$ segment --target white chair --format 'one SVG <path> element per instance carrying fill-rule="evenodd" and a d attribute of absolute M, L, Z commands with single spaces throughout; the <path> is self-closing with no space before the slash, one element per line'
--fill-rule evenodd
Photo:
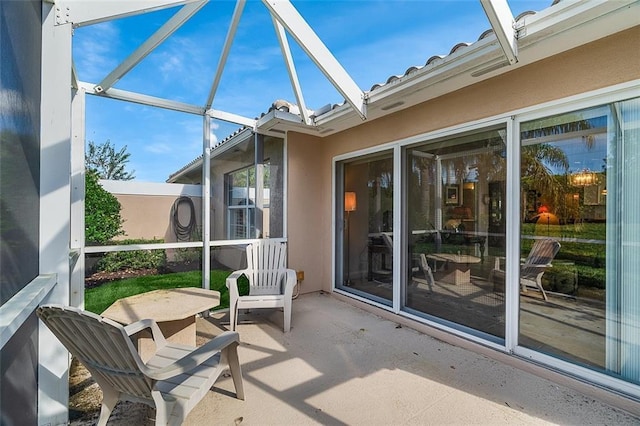
<path fill-rule="evenodd" d="M 105 425 L 118 400 L 140 402 L 156 408 L 156 425 L 180 425 L 195 406 L 208 392 L 223 371 L 230 370 L 238 399 L 244 400 L 244 391 L 237 351 L 239 334 L 228 330 L 199 348 L 169 343 L 165 339 L 155 321 L 148 319 L 142 320 L 125 327 L 104 317 L 75 308 L 58 305 L 46 305 L 37 308 L 37 315 L 61 342 L 88 370 L 103 392 L 103 400 L 98 425 Z M 144 364 L 129 336 L 149 328 L 157 348 L 156 353 Z"/>
<path fill-rule="evenodd" d="M 265 239 L 250 244 L 246 247 L 247 261 L 247 268 L 233 272 L 226 280 L 226 285 L 229 290 L 230 302 L 230 325 L 232 330 L 236 330 L 239 309 L 270 308 L 284 308 L 284 332 L 290 331 L 293 290 L 297 283 L 296 272 L 292 269 L 286 269 L 286 243 Z M 249 295 L 239 296 L 238 280 L 242 275 L 246 276 L 249 282 Z"/>
<path fill-rule="evenodd" d="M 545 301 L 549 300 L 542 284 L 542 277 L 547 268 L 552 267 L 551 262 L 559 251 L 561 246 L 559 242 L 553 239 L 542 239 L 536 241 L 532 247 L 530 252 L 525 261 L 520 266 L 520 284 L 523 292 L 527 292 L 527 287 L 534 287 L 541 291 Z M 494 283 L 494 289 L 501 287 L 495 282 L 496 278 L 502 283 L 504 283 L 505 277 L 505 273 L 500 266 L 500 258 L 496 258 L 494 269 L 490 272 L 489 281 Z"/>

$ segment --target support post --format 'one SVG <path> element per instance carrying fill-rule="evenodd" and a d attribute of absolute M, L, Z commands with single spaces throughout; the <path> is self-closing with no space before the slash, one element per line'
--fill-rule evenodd
<path fill-rule="evenodd" d="M 202 174 L 202 241 L 203 245 L 202 256 L 202 288 L 206 289 L 210 289 L 210 255 L 211 249 L 210 242 L 211 238 L 210 219 L 211 208 L 210 201 L 211 189 L 210 177 L 211 151 L 211 119 L 205 114 L 203 117 L 203 151 Z"/>
<path fill-rule="evenodd" d="M 264 135 L 254 133 L 255 157 L 255 219 L 255 227 L 256 235 L 249 236 L 252 238 L 260 238 L 264 237 L 264 224 L 263 220 L 264 204 Z"/>
<path fill-rule="evenodd" d="M 71 192 L 70 229 L 71 239 L 70 246 L 71 250 L 69 262 L 70 274 L 70 305 L 84 310 L 84 282 L 85 264 L 84 259 L 85 237 L 85 134 L 86 94 L 84 88 L 74 89 L 71 106 L 71 124 L 72 128 L 71 143 Z"/>
<path fill-rule="evenodd" d="M 40 232 L 39 242 L 40 254 L 39 264 L 40 274 L 57 274 L 57 283 L 43 303 L 58 303 L 68 305 L 70 301 L 70 277 L 69 258 L 71 242 L 70 217 L 71 192 L 70 187 L 71 161 L 71 111 L 72 51 L 71 46 L 72 24 L 56 25 L 56 5 L 42 2 L 41 122 L 40 145 Z M 69 353 L 46 326 L 40 323 L 38 343 L 39 362 L 38 369 L 38 425 L 66 424 L 68 420 L 68 387 Z"/>

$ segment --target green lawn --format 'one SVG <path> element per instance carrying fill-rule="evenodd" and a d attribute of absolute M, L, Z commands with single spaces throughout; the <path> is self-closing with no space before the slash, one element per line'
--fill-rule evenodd
<path fill-rule="evenodd" d="M 201 287 L 202 277 L 201 271 L 186 272 L 156 275 L 150 275 L 116 281 L 85 290 L 85 309 L 98 314 L 102 312 L 118 299 L 158 289 L 165 289 L 191 287 Z M 211 270 L 210 288 L 220 292 L 220 304 L 217 309 L 229 308 L 229 295 L 225 284 L 226 278 L 230 275 L 231 271 Z M 244 277 L 240 281 L 240 294 L 248 293 L 248 284 Z"/>

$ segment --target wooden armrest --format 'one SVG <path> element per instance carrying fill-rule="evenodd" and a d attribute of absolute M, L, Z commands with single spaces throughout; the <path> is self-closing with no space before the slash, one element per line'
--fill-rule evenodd
<path fill-rule="evenodd" d="M 164 380 L 187 372 L 193 369 L 217 354 L 228 346 L 235 343 L 240 344 L 239 333 L 232 331 L 226 331 L 208 342 L 204 345 L 195 349 L 187 355 L 179 359 L 167 366 L 160 369 L 146 368 L 144 373 L 149 377 L 155 380 Z"/>

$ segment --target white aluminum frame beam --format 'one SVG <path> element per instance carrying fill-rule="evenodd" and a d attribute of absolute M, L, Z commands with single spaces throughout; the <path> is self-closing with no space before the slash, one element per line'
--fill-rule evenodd
<path fill-rule="evenodd" d="M 205 110 L 203 107 L 169 100 L 119 89 L 112 88 L 107 92 L 102 92 L 102 93 L 95 91 L 95 83 L 79 82 L 79 88 L 84 88 L 87 94 L 98 95 L 104 97 L 151 106 L 192 114 L 203 116 L 205 114 Z"/>
<path fill-rule="evenodd" d="M 288 0 L 262 0 L 263 4 L 267 7 L 273 18 L 283 25 L 300 46 L 318 67 L 325 76 L 344 97 L 346 101 L 350 104 L 363 120 L 366 119 L 366 106 L 364 93 L 357 85 L 308 24 Z"/>
<path fill-rule="evenodd" d="M 231 20 L 230 25 L 219 61 L 211 88 L 206 103 L 206 109 L 210 109 L 213 103 L 221 78 L 226 62 L 231 46 L 235 37 L 235 35 L 245 4 L 245 0 L 238 0 Z"/>
<path fill-rule="evenodd" d="M 275 18 L 272 18 L 276 33 L 287 68 L 290 80 L 302 118 L 305 124 L 310 125 L 312 124 L 306 106 L 293 59 L 290 49 L 285 29 Z"/>
<path fill-rule="evenodd" d="M 84 89 L 74 89 L 72 93 L 71 106 L 71 130 L 70 195 L 70 251 L 77 253 L 78 257 L 84 259 L 80 262 L 70 262 L 70 290 L 69 305 L 84 309 L 84 292 L 85 264 L 84 260 L 85 236 L 85 159 L 86 121 L 86 98 Z"/>
<path fill-rule="evenodd" d="M 213 109 L 207 109 L 206 113 L 209 117 L 228 122 L 237 124 L 255 129 L 257 121 L 258 120 L 249 118 L 239 115 L 219 110 Z"/>
<path fill-rule="evenodd" d="M 212 118 L 253 128 L 256 126 L 257 120 L 227 112 L 213 109 L 205 110 L 204 107 L 174 101 L 119 89 L 112 88 L 105 92 L 96 92 L 94 83 L 78 82 L 78 87 L 85 90 L 87 94 L 99 96 L 122 101 L 135 103 L 191 114 L 202 116 L 208 116 Z"/>
<path fill-rule="evenodd" d="M 152 35 L 110 73 L 96 86 L 95 91 L 99 93 L 108 90 L 121 78 L 145 58 L 149 54 L 170 36 L 186 22 L 206 4 L 208 0 L 200 0 L 197 2 L 185 5 L 166 22 Z"/>
<path fill-rule="evenodd" d="M 506 0 L 479 0 L 493 29 L 499 43 L 510 65 L 512 65 L 518 62 L 517 40 L 516 33 L 514 26 L 515 20 L 508 4 Z"/>
<path fill-rule="evenodd" d="M 211 194 L 211 118 L 205 115 L 203 118 L 203 138 L 202 171 L 202 245 L 202 288 L 210 290 L 210 257 L 211 247 L 210 243 L 211 239 L 211 204 L 210 200 Z"/>
<path fill-rule="evenodd" d="M 56 0 L 56 25 L 60 25 L 68 23 L 72 23 L 74 27 L 79 27 L 150 12 L 182 5 L 201 0 L 134 0 L 120 1 L 88 0 Z"/>

